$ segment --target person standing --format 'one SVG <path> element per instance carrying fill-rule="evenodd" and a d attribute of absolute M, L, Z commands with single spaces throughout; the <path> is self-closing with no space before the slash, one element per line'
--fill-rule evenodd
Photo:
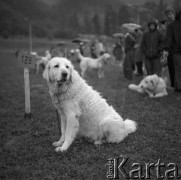
<path fill-rule="evenodd" d="M 97 40 L 99 39 L 96 40 L 96 45 L 95 45 L 97 57 L 98 57 L 104 54 L 105 52 L 104 44 L 103 43 L 102 39 Z"/>
<path fill-rule="evenodd" d="M 141 49 L 145 57 L 145 66 L 147 73 L 147 75 L 151 75 L 156 74 L 159 76 L 161 75 L 161 69 L 160 55 L 163 48 L 164 36 L 158 30 L 157 25 L 158 27 L 158 21 L 155 19 L 153 19 L 148 22 L 148 28 L 149 30 L 143 34 L 143 36 L 141 44 Z"/>
<path fill-rule="evenodd" d="M 144 56 L 140 46 L 142 39 L 143 33 L 142 28 L 137 28 L 139 29 L 135 29 L 136 38 L 135 51 L 135 64 L 137 68 L 136 68 L 137 70 L 136 75 L 139 76 L 143 76 L 143 66 Z"/>
<path fill-rule="evenodd" d="M 172 59 L 174 67 L 175 72 L 174 81 L 174 91 L 179 92 L 181 92 L 181 32 L 181 9 L 176 15 L 176 19 L 169 24 L 168 24 L 166 32 L 166 39 L 165 46 L 164 48 L 168 55 L 171 51 L 172 57 Z"/>
<path fill-rule="evenodd" d="M 174 87 L 174 83 L 175 71 L 173 62 L 172 53 L 170 50 L 168 57 L 167 58 L 168 68 L 170 79 L 170 83 L 171 87 Z M 173 21 L 174 21 L 175 17 L 175 13 L 174 9 L 169 7 L 170 8 L 166 8 L 164 12 L 166 17 L 166 23 L 165 21 L 166 28 L 167 30 L 167 26 Z"/>
<path fill-rule="evenodd" d="M 119 65 L 123 59 L 123 47 L 122 40 L 119 36 L 116 40 L 116 42 L 114 46 L 113 47 L 113 55 L 115 56 L 116 62 L 118 62 Z"/>
<path fill-rule="evenodd" d="M 95 43 L 96 45 L 95 40 L 93 40 L 90 46 L 91 57 L 95 59 L 97 58 L 96 51 L 96 47 Z"/>
<path fill-rule="evenodd" d="M 135 43 L 135 38 L 133 34 L 133 32 L 129 32 L 125 34 L 124 44 L 125 54 L 125 59 L 123 65 L 123 67 L 124 77 L 129 80 L 133 80 L 132 79 L 133 70 L 135 70 L 134 67 L 135 51 L 135 47 L 134 49 Z"/>

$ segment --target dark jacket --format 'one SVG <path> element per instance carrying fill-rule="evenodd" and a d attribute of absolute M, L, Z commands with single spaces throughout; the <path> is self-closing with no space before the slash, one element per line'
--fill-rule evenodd
<path fill-rule="evenodd" d="M 144 33 L 141 44 L 141 48 L 143 53 L 145 54 L 146 58 L 152 59 L 157 58 L 160 56 L 160 52 L 161 52 L 163 48 L 164 36 L 157 30 L 153 31 L 149 31 L 145 33 Z"/>
<path fill-rule="evenodd" d="M 181 21 L 179 20 L 174 20 L 174 21 L 170 23 L 167 27 L 166 33 L 166 37 L 165 48 L 163 48 L 167 51 L 169 51 L 175 54 L 181 54 Z"/>
<path fill-rule="evenodd" d="M 163 47 L 164 39 L 164 34 L 162 34 L 159 30 L 158 32 L 157 25 L 158 25 L 156 20 L 151 20 L 153 21 L 148 22 L 148 28 L 152 24 L 156 25 L 155 26 L 155 30 L 150 30 L 144 33 L 142 38 L 141 47 L 142 51 L 144 54 L 146 58 L 150 59 L 159 58 L 160 54 L 160 53 L 163 49 L 164 45 Z"/>
<path fill-rule="evenodd" d="M 132 34 L 128 33 L 127 33 L 125 37 L 124 44 L 126 54 L 129 50 L 134 50 L 134 46 L 136 41 L 135 42 L 135 38 Z"/>

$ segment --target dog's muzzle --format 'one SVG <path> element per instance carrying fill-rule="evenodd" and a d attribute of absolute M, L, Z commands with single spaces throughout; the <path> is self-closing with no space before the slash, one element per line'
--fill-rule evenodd
<path fill-rule="evenodd" d="M 61 77 L 61 79 L 59 80 L 57 80 L 57 84 L 59 85 L 63 85 L 61 84 L 67 81 L 67 79 L 68 73 L 66 72 L 62 72 Z"/>

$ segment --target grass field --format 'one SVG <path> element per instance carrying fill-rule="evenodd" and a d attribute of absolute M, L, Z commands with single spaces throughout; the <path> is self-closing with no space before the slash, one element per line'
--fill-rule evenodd
<path fill-rule="evenodd" d="M 47 180 L 51 179 L 62 180 L 106 180 L 107 167 L 106 166 L 108 158 L 129 157 L 129 161 L 124 168 L 128 171 L 133 163 L 139 163 L 143 165 L 146 163 L 157 163 L 158 159 L 163 163 L 175 163 L 178 165 L 180 174 L 181 164 L 181 94 L 168 91 L 169 96 L 158 99 L 150 99 L 143 95 L 128 90 L 127 85 L 131 82 L 125 81 L 119 67 L 111 65 L 107 66 L 105 74 L 106 78 L 99 80 L 94 72 L 89 72 L 86 78 L 87 82 L 100 92 L 105 99 L 121 114 L 123 118 L 129 118 L 135 120 L 138 125 L 138 130 L 134 133 L 129 135 L 125 140 L 118 144 L 105 144 L 97 147 L 87 139 L 76 139 L 66 153 L 56 153 L 52 145 L 53 142 L 59 139 L 59 131 L 55 111 L 51 103 L 46 83 L 41 74 L 35 75 L 33 70 L 30 71 L 31 94 L 31 107 L 33 118 L 29 119 L 24 119 L 24 95 L 23 70 L 17 67 L 17 60 L 13 53 L 17 48 L 26 47 L 20 43 L 10 43 L 2 42 L 0 46 L 0 147 L 0 179 L 15 180 Z M 36 48 L 46 48 L 49 44 L 36 44 Z M 156 180 L 155 171 L 151 170 L 151 179 Z M 135 77 L 133 82 L 138 83 L 141 79 Z M 120 173 L 120 179 L 124 179 L 122 175 Z M 167 168 L 162 170 L 162 175 Z M 75 64 L 76 69 L 79 64 Z"/>

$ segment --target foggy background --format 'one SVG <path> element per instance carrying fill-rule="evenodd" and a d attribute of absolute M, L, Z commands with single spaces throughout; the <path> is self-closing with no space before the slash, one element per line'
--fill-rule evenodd
<path fill-rule="evenodd" d="M 28 36 L 28 21 L 31 21 L 33 32 L 33 37 L 46 37 L 50 39 L 57 38 L 71 38 L 79 34 L 100 34 L 111 35 L 112 33 L 119 32 L 120 24 L 131 22 L 140 24 L 144 26 L 150 17 L 154 17 L 160 20 L 163 18 L 163 13 L 164 9 L 168 6 L 172 6 L 177 10 L 181 5 L 181 0 L 0 0 L 0 36 L 4 38 L 15 37 L 21 37 Z"/>

